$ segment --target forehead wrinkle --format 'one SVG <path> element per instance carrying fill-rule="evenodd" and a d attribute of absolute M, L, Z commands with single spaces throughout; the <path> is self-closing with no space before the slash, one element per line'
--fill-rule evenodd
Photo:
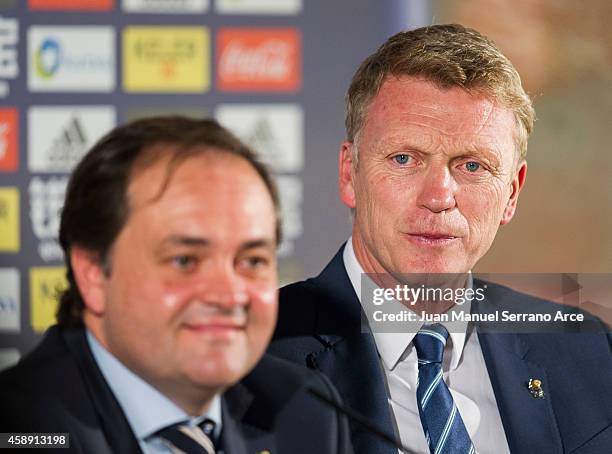
<path fill-rule="evenodd" d="M 428 105 L 420 103 L 411 103 L 418 110 L 412 110 L 405 113 L 405 117 L 412 117 L 421 118 L 432 121 L 423 123 L 413 121 L 409 118 L 407 120 L 418 126 L 421 126 L 433 129 L 443 134 L 450 135 L 464 132 L 464 126 L 466 123 L 471 124 L 472 119 L 477 118 L 475 134 L 479 134 L 483 129 L 490 125 L 494 118 L 496 113 L 500 113 L 502 108 L 486 98 L 471 98 L 469 103 L 456 109 L 450 110 L 443 105 Z M 457 125 L 455 121 L 447 122 L 448 117 L 455 119 L 459 117 L 463 119 Z M 446 128 L 451 125 L 457 128 L 451 131 Z"/>
<path fill-rule="evenodd" d="M 495 109 L 494 103 L 486 103 L 486 104 L 479 116 L 483 119 L 479 122 L 478 127 L 474 134 L 480 135 L 481 131 L 483 131 L 493 121 L 493 117 Z"/>
<path fill-rule="evenodd" d="M 403 112 L 398 121 L 402 129 L 413 127 L 425 128 L 447 136 L 466 134 L 465 126 L 471 124 L 471 118 L 473 118 L 470 113 L 465 111 L 457 112 L 448 112 L 438 108 L 437 113 L 426 113 L 417 111 Z M 478 122 L 478 129 L 472 133 L 478 134 L 490 124 L 494 110 L 492 107 L 474 114 L 482 119 Z M 457 116 L 461 116 L 462 122 L 448 121 L 448 116 L 455 120 Z M 389 126 L 386 124 L 382 126 L 388 130 Z M 455 128 L 449 129 L 450 125 Z"/>

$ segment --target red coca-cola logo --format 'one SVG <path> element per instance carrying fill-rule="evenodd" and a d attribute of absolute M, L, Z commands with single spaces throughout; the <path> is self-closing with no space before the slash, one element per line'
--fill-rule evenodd
<path fill-rule="evenodd" d="M 296 91 L 301 84 L 301 54 L 299 33 L 293 29 L 224 29 L 219 32 L 217 43 L 217 82 L 219 89 L 229 91 L 261 90 L 274 91 Z"/>

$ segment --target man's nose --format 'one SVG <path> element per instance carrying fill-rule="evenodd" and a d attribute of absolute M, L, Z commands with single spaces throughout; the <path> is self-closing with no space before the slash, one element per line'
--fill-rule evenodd
<path fill-rule="evenodd" d="M 455 194 L 456 192 L 456 183 L 447 166 L 443 165 L 432 165 L 427 170 L 422 181 L 417 201 L 418 205 L 423 207 L 435 213 L 437 213 L 452 209 L 456 206 Z"/>
<path fill-rule="evenodd" d="M 242 305 L 246 305 L 249 300 L 246 283 L 244 277 L 237 273 L 232 264 L 226 263 L 215 263 L 210 265 L 207 269 L 203 270 L 202 300 L 207 303 L 230 309 Z"/>

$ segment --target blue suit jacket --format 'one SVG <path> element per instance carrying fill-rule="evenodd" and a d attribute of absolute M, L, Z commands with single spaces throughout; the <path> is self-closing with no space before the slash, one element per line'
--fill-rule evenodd
<path fill-rule="evenodd" d="M 83 328 L 60 329 L 52 326 L 35 350 L 14 367 L 0 374 L 0 427 L 4 432 L 25 433 L 34 432 L 70 434 L 70 450 L 45 449 L 41 451 L 87 454 L 136 454 L 142 451 L 119 404 L 96 364 L 86 340 Z M 325 377 L 266 354 L 250 374 L 223 394 L 222 404 L 223 426 L 220 443 L 223 454 L 251 454 L 268 451 L 279 454 L 314 453 L 352 454 L 346 420 L 334 410 L 308 393 L 308 389 L 313 388 L 330 399 L 337 400 L 337 394 Z"/>
<path fill-rule="evenodd" d="M 612 454 L 612 341 L 609 330 L 598 319 L 591 319 L 590 332 L 560 333 L 500 333 L 486 332 L 477 327 L 480 343 L 511 453 L 571 453 L 578 454 L 595 453 Z M 366 417 L 381 430 L 392 432 L 393 425 L 384 376 L 373 336 L 360 330 L 362 315 L 361 306 L 344 267 L 341 249 L 318 277 L 282 288 L 278 327 L 269 351 L 273 354 L 324 372 L 334 383 L 345 403 Z M 486 310 L 510 309 L 517 312 L 562 310 L 566 312 L 573 310 L 501 287 L 487 283 Z M 370 432 L 351 422 L 351 439 L 356 453 L 397 454 L 397 449 Z M 527 383 L 530 378 L 541 378 L 546 398 L 536 399 L 528 392 Z M 578 331 L 575 326 L 568 326 L 569 330 Z"/>

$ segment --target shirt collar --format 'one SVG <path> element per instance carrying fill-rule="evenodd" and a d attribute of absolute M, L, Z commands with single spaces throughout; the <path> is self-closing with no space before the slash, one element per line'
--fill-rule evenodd
<path fill-rule="evenodd" d="M 130 370 L 100 344 L 87 329 L 87 340 L 93 356 L 105 379 L 119 403 L 133 431 L 138 439 L 143 441 L 164 427 L 187 420 L 189 425 L 197 425 L 207 418 L 215 422 L 215 437 L 220 433 L 222 421 L 221 414 L 221 398 L 219 394 L 215 395 L 210 405 L 207 413 L 196 417 L 191 417 L 174 403 L 152 386 Z"/>
<path fill-rule="evenodd" d="M 387 369 L 393 370 L 404 353 L 411 343 L 414 337 L 423 324 L 419 321 L 406 324 L 406 331 L 398 333 L 373 332 L 378 351 Z M 451 371 L 456 369 L 461 359 L 467 336 L 468 321 L 453 321 L 446 323 L 441 323 L 448 331 L 452 344 L 450 366 Z M 361 284 L 362 276 L 369 280 L 355 254 L 351 236 L 346 243 L 343 253 L 343 260 L 350 281 L 361 304 Z M 470 313 L 471 301 L 467 300 L 462 306 L 454 305 L 447 312 L 461 312 Z M 473 284 L 471 271 L 465 288 L 472 288 Z M 400 302 L 394 301 L 389 304 L 401 304 Z"/>

